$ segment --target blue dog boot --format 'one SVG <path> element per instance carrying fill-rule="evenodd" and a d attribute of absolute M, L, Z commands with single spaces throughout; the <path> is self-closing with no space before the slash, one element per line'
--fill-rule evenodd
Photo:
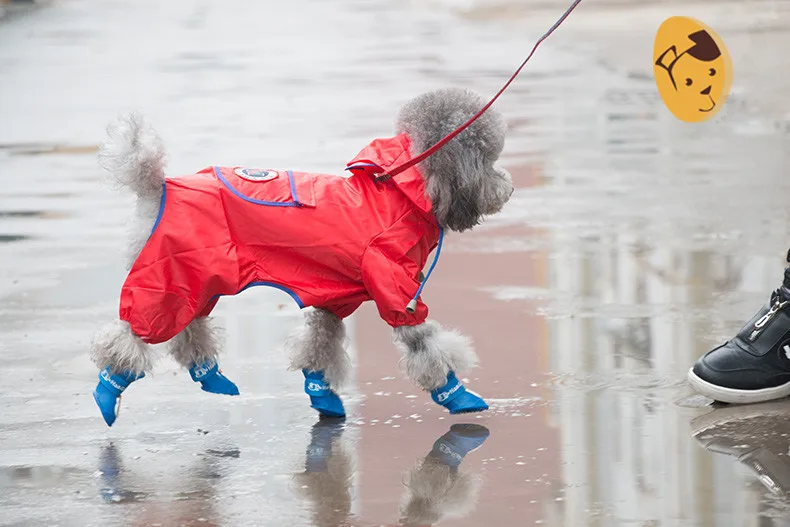
<path fill-rule="evenodd" d="M 489 408 L 483 399 L 473 392 L 467 390 L 457 379 L 454 372 L 450 371 L 447 377 L 448 381 L 446 385 L 431 392 L 431 396 L 434 402 L 448 409 L 451 414 L 456 414 L 485 411 Z"/>
<path fill-rule="evenodd" d="M 240 394 L 239 389 L 235 384 L 222 374 L 218 367 L 218 363 L 207 362 L 201 365 L 194 365 L 189 369 L 189 373 L 193 381 L 201 383 L 202 390 L 207 392 L 235 396 Z"/>
<path fill-rule="evenodd" d="M 453 468 L 457 468 L 468 453 L 480 447 L 486 440 L 490 433 L 486 427 L 474 424 L 453 424 L 449 431 L 439 438 L 435 442 L 429 456 L 437 459 L 444 464 Z"/>
<path fill-rule="evenodd" d="M 112 426 L 116 419 L 120 409 L 120 397 L 122 392 L 128 387 L 130 383 L 142 378 L 145 376 L 142 372 L 138 375 L 131 372 L 123 372 L 116 374 L 111 374 L 108 366 L 99 372 L 99 381 L 93 393 L 93 396 L 101 412 L 104 419 L 108 426 Z"/>
<path fill-rule="evenodd" d="M 329 384 L 325 381 L 323 372 L 319 371 L 311 371 L 302 369 L 305 379 L 304 390 L 310 397 L 311 403 L 311 407 L 317 410 L 322 416 L 339 418 L 345 416 L 345 411 L 342 401 L 336 393 L 330 389 Z"/>

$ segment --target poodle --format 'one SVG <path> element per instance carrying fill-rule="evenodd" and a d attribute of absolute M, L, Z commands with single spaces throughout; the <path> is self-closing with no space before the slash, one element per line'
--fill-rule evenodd
<path fill-rule="evenodd" d="M 403 352 L 406 376 L 452 414 L 488 410 L 486 401 L 460 383 L 455 373 L 471 369 L 478 362 L 469 338 L 430 319 L 420 294 L 438 259 L 445 229 L 463 233 L 479 224 L 483 217 L 499 212 L 515 190 L 509 172 L 494 166 L 503 148 L 507 125 L 500 113 L 491 108 L 431 156 L 403 170 L 403 166 L 471 118 L 486 102 L 468 89 L 442 89 L 420 95 L 403 106 L 396 120 L 396 136 L 372 140 L 346 167 L 349 177 L 287 170 L 216 166 L 178 177 L 165 177 L 165 151 L 157 134 L 136 114 L 121 118 L 108 128 L 109 140 L 99 149 L 100 166 L 119 184 L 137 194 L 135 230 L 129 245 L 127 276 L 121 290 L 119 318 L 102 328 L 91 342 L 91 357 L 100 370 L 94 397 L 109 427 L 115 421 L 121 392 L 152 368 L 152 344 L 167 342 L 172 356 L 205 391 L 237 396 L 240 390 L 218 369 L 219 340 L 209 315 L 221 296 L 232 296 L 252 286 L 271 286 L 287 292 L 306 313 L 304 326 L 287 340 L 292 370 L 301 370 L 311 406 L 324 416 L 343 417 L 346 413 L 338 392 L 351 372 L 343 321 L 364 302 L 373 300 L 382 319 L 393 328 L 395 345 Z M 426 276 L 422 272 L 432 251 L 435 257 Z"/>

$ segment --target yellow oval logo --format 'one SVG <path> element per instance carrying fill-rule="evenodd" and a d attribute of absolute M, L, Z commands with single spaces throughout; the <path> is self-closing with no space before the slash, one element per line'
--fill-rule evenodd
<path fill-rule="evenodd" d="M 674 116 L 685 122 L 700 122 L 709 119 L 719 111 L 726 101 L 732 82 L 732 63 L 731 58 L 722 40 L 710 27 L 698 20 L 688 17 L 674 16 L 664 21 L 658 29 L 655 40 L 653 57 L 656 85 L 664 103 Z"/>

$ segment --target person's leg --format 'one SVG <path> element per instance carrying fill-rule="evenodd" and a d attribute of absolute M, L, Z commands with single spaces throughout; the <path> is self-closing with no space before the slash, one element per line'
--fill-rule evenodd
<path fill-rule="evenodd" d="M 734 338 L 706 353 L 688 372 L 689 383 L 696 391 L 717 401 L 728 403 L 753 403 L 782 398 L 790 395 L 790 266 L 785 271 L 783 284 L 772 292 L 768 302 L 756 313 Z M 790 263 L 790 251 L 788 251 L 788 263 Z"/>

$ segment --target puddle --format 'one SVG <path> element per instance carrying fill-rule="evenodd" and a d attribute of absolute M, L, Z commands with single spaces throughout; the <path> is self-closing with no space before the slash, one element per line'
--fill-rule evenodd
<path fill-rule="evenodd" d="M 19 156 L 29 156 L 59 154 L 72 155 L 76 155 L 93 154 L 99 151 L 99 145 L 77 145 L 55 144 L 23 143 L 19 144 L 0 144 L 0 151 L 7 151 L 10 155 Z"/>
<path fill-rule="evenodd" d="M 34 488 L 56 486 L 72 479 L 76 476 L 85 475 L 85 471 L 71 467 L 55 466 L 16 466 L 14 467 L 0 467 L 0 488 L 5 487 L 21 487 Z"/>
<path fill-rule="evenodd" d="M 205 452 L 215 457 L 224 458 L 240 458 L 240 449 L 229 449 L 225 450 L 213 449 L 209 449 Z"/>
<path fill-rule="evenodd" d="M 22 241 L 32 239 L 32 236 L 22 235 L 8 235 L 0 234 L 0 243 L 8 243 Z"/>
<path fill-rule="evenodd" d="M 51 219 L 61 219 L 71 217 L 69 215 L 59 211 L 28 211 L 23 210 L 21 211 L 0 211 L 0 220 L 7 218 L 28 218 Z"/>

